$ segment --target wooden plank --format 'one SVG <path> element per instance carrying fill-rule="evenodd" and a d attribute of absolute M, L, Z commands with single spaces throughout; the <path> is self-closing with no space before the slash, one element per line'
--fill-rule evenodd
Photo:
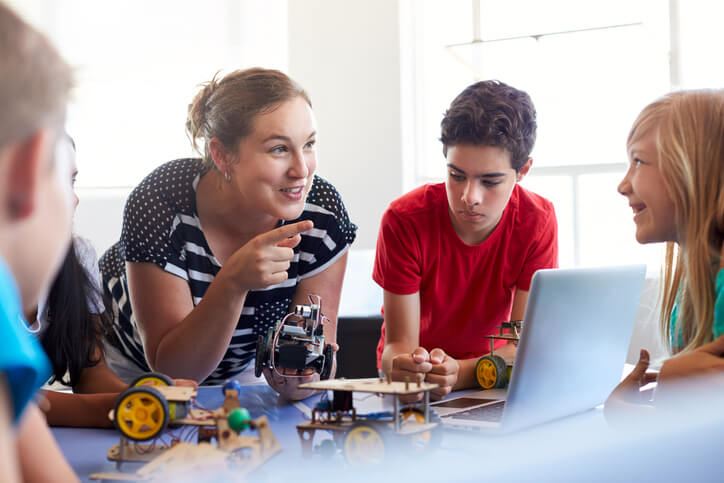
<path fill-rule="evenodd" d="M 387 382 L 386 380 L 378 378 L 369 378 L 367 379 L 337 379 L 322 381 L 317 381 L 299 385 L 300 388 L 310 389 L 333 390 L 338 390 L 358 392 L 389 394 L 406 395 L 429 391 L 440 386 L 425 382 L 407 382 L 395 381 Z"/>

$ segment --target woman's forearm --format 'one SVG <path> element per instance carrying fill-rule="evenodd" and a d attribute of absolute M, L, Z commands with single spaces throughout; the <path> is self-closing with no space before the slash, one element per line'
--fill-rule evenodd
<path fill-rule="evenodd" d="M 155 354 L 147 354 L 152 369 L 168 375 L 173 378 L 186 378 L 202 381 L 215 370 L 226 352 L 237 325 L 246 297 L 246 292 L 239 293 L 233 284 L 227 283 L 220 271 L 200 302 L 182 322 L 166 333 L 157 346 Z"/>

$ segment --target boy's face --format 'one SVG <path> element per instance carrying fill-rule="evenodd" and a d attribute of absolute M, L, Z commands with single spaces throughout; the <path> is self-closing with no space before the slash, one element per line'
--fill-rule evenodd
<path fill-rule="evenodd" d="M 512 168 L 510 154 L 506 149 L 494 146 L 463 145 L 450 146 L 447 150 L 447 169 L 446 189 L 451 221 L 457 233 L 464 242 L 471 245 L 478 244 L 487 238 L 499 222 L 515 185 L 528 171 L 532 161 L 528 160 L 519 173 Z"/>
<path fill-rule="evenodd" d="M 39 297 L 52 281 L 68 248 L 71 233 L 74 198 L 72 186 L 72 171 L 74 164 L 74 150 L 63 136 L 60 141 L 50 140 L 36 172 L 36 188 L 34 192 L 33 212 L 21 224 L 20 234 L 26 247 L 23 273 L 16 273 L 25 309 L 33 307 Z"/>

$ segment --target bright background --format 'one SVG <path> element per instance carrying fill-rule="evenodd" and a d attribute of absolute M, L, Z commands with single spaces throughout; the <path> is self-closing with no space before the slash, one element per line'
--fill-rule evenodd
<path fill-rule="evenodd" d="M 119 200 L 153 168 L 170 159 L 193 154 L 184 131 L 186 109 L 198 85 L 217 72 L 258 65 L 285 70 L 310 92 L 320 126 L 319 173 L 338 186 L 354 221 L 360 226 L 357 249 L 373 249 L 380 217 L 390 201 L 418 184 L 442 180 L 445 165 L 438 140 L 441 115 L 461 88 L 479 79 L 496 78 L 529 92 L 537 107 L 540 124 L 532 171 L 523 184 L 554 201 L 560 224 L 561 266 L 626 263 L 644 261 L 657 268 L 662 248 L 636 245 L 630 211 L 615 189 L 626 167 L 625 138 L 633 118 L 646 103 L 671 89 L 724 86 L 724 63 L 712 60 L 722 43 L 718 20 L 724 17 L 722 2 L 707 1 L 619 0 L 596 1 L 386 0 L 153 0 L 104 1 L 90 0 L 16 0 L 9 3 L 52 37 L 65 57 L 77 68 L 78 84 L 67 127 L 78 143 L 80 205 L 77 230 L 92 239 L 100 252 L 114 241 L 120 231 Z"/>

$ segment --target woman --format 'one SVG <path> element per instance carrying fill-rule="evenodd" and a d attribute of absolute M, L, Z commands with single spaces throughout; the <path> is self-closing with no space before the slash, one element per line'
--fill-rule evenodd
<path fill-rule="evenodd" d="M 190 104 L 186 130 L 203 159 L 184 159 L 168 162 L 151 173 L 131 194 L 126 205 L 121 240 L 103 256 L 100 263 L 105 291 L 113 299 L 118 318 L 107 344 L 109 365 L 124 379 L 149 369 L 210 384 L 218 383 L 243 371 L 254 356 L 257 337 L 289 312 L 291 305 L 307 303 L 309 294 L 321 295 L 323 313 L 333 322 L 324 326 L 325 339 L 332 344 L 336 338 L 336 317 L 347 252 L 356 231 L 335 188 L 314 173 L 316 166 L 316 125 L 309 98 L 297 84 L 281 72 L 256 68 L 231 73 L 207 83 Z M 267 381 L 282 395 L 293 400 L 310 394 L 296 387 L 311 377 L 285 377 L 266 371 Z"/>
<path fill-rule="evenodd" d="M 658 377 L 657 397 L 670 386 L 669 382 L 713 373 L 724 374 L 724 285 L 724 104 L 724 90 L 697 90 L 671 93 L 649 105 L 641 112 L 630 132 L 627 145 L 631 162 L 628 172 L 618 188 L 633 209 L 637 240 L 641 243 L 667 242 L 666 262 L 662 279 L 663 295 L 661 329 L 672 353 L 677 355 L 664 363 Z M 646 374 L 650 355 L 643 349 L 640 360 L 633 372 L 614 392 L 607 402 L 607 409 L 641 403 L 640 386 L 657 379 L 653 374 Z"/>

